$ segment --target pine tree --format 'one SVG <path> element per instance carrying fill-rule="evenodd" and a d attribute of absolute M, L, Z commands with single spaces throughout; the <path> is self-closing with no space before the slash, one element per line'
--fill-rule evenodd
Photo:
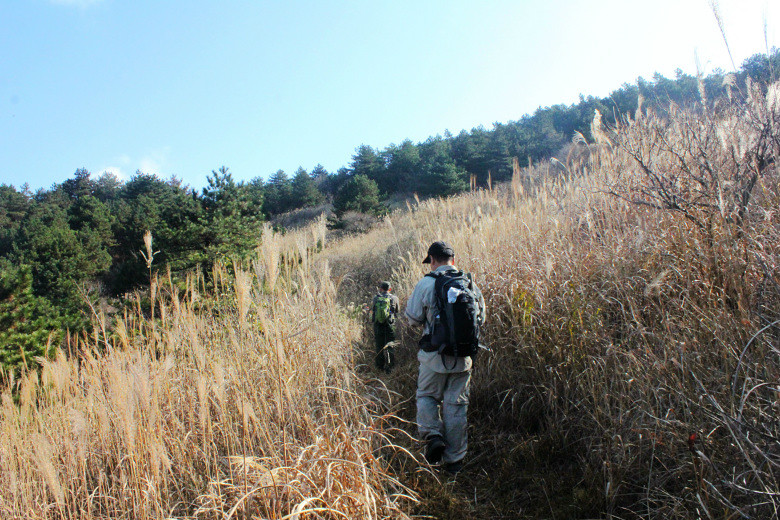
<path fill-rule="evenodd" d="M 10 252 L 21 222 L 29 208 L 30 204 L 30 198 L 23 192 L 19 192 L 12 186 L 4 184 L 0 184 L 0 258 Z"/>
<path fill-rule="evenodd" d="M 385 209 L 381 203 L 379 197 L 379 190 L 376 182 L 363 175 L 358 175 L 353 177 L 340 188 L 334 200 L 334 210 L 336 214 L 340 216 L 347 211 L 353 211 L 378 215 L 382 213 Z"/>
<path fill-rule="evenodd" d="M 292 198 L 292 182 L 288 175 L 282 170 L 278 170 L 269 180 L 265 187 L 265 199 L 263 208 L 265 213 L 269 215 L 274 215 L 283 213 L 291 209 L 293 205 Z"/>
<path fill-rule="evenodd" d="M 291 196 L 293 201 L 294 207 L 298 208 L 315 206 L 323 201 L 323 196 L 317 188 L 315 180 L 301 167 L 296 172 L 291 184 Z"/>
<path fill-rule="evenodd" d="M 314 179 L 319 182 L 328 176 L 328 171 L 321 164 L 317 164 L 312 171 L 310 175 Z"/>
<path fill-rule="evenodd" d="M 362 175 L 376 182 L 380 187 L 385 184 L 386 168 L 382 157 L 371 147 L 367 145 L 360 145 L 357 149 L 352 158 L 352 162 L 350 166 L 350 171 L 353 176 Z"/>
<path fill-rule="evenodd" d="M 46 299 L 34 295 L 32 289 L 32 270 L 27 264 L 16 267 L 5 264 L 0 272 L 0 364 L 4 369 L 20 367 L 25 364 L 32 365 L 35 357 L 51 355 L 62 336 L 60 318 Z"/>
<path fill-rule="evenodd" d="M 148 230 L 152 233 L 156 249 L 161 252 L 155 258 L 156 265 L 168 265 L 174 273 L 206 263 L 207 221 L 204 217 L 203 201 L 196 193 L 173 178 L 166 182 L 153 175 L 138 173 L 121 187 L 117 198 L 110 203 L 115 220 L 115 235 L 116 244 L 112 250 L 113 259 L 111 286 L 113 292 L 121 294 L 148 282 L 148 272 L 143 259 L 137 253 L 142 246 L 144 233 Z"/>
<path fill-rule="evenodd" d="M 458 167 L 448 155 L 444 154 L 438 154 L 429 161 L 425 168 L 425 174 L 421 182 L 420 193 L 426 196 L 449 196 L 468 190 L 468 173 L 462 168 Z"/>
<path fill-rule="evenodd" d="M 385 151 L 383 155 L 387 163 L 387 173 L 386 178 L 388 186 L 383 189 L 388 192 L 402 192 L 413 193 L 419 191 L 419 183 L 421 171 L 421 160 L 419 148 L 407 139 L 398 146 L 392 145 Z"/>
<path fill-rule="evenodd" d="M 234 255 L 243 256 L 256 247 L 259 239 L 262 216 L 261 207 L 254 205 L 258 200 L 252 186 L 235 182 L 227 168 L 223 166 L 208 177 L 208 186 L 203 189 L 203 201 L 205 213 L 204 237 L 206 241 L 206 251 L 209 259 L 225 255 Z"/>

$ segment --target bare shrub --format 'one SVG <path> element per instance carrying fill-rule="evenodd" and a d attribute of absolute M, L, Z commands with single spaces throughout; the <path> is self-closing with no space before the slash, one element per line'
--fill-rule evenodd
<path fill-rule="evenodd" d="M 323 204 L 317 206 L 301 208 L 294 210 L 275 216 L 271 219 L 271 223 L 276 227 L 280 227 L 286 229 L 299 229 L 305 227 L 323 217 L 329 217 L 332 213 L 332 204 Z"/>

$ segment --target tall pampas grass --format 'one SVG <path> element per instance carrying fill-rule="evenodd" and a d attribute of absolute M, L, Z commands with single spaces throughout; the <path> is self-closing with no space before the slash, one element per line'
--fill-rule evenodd
<path fill-rule="evenodd" d="M 215 291 L 204 293 L 205 282 L 192 277 L 184 294 L 161 278 L 156 301 L 165 317 L 151 328 L 140 306 L 119 318 L 108 345 L 83 337 L 77 356 L 40 359 L 41 370 L 27 372 L 18 383 L 16 399 L 7 387 L 2 396 L 0 432 L 0 515 L 6 518 L 253 518 L 404 518 L 403 509 L 414 494 L 392 477 L 393 448 L 373 425 L 385 412 L 378 401 L 365 399 L 362 383 L 353 373 L 351 349 L 362 330 L 339 308 L 327 265 L 314 257 L 320 235 L 310 230 L 301 231 L 303 238 L 277 236 L 268 230 L 254 266 L 238 264 L 214 267 Z M 311 269 L 280 269 L 282 262 L 304 254 Z M 288 291 L 292 287 L 308 287 L 306 291 Z"/>
<path fill-rule="evenodd" d="M 595 115 L 586 155 L 513 168 L 513 182 L 443 200 L 413 200 L 362 235 L 325 242 L 324 224 L 281 236 L 266 225 L 257 255 L 249 264 L 213 267 L 214 290 L 196 273 L 181 291 L 161 280 L 157 300 L 161 324 L 151 327 L 139 304 L 123 313 L 106 342 L 83 337 L 74 358 L 39 359 L 42 368 L 7 382 L 0 404 L 0 514 L 14 518 L 403 518 L 411 514 L 456 518 L 773 518 L 780 510 L 778 405 L 780 304 L 780 248 L 777 85 L 766 89 L 749 84 L 743 100 L 730 107 L 671 108 L 667 114 L 638 113 L 610 129 Z M 389 279 L 403 302 L 425 271 L 421 261 L 430 242 L 441 238 L 454 246 L 457 266 L 473 274 L 488 303 L 483 342 L 491 349 L 477 358 L 471 389 L 469 457 L 463 475 L 446 485 L 414 461 L 414 377 L 417 332 L 399 322 L 398 370 L 383 381 L 364 381 L 362 308 L 379 280 Z"/>
<path fill-rule="evenodd" d="M 441 201 L 417 201 L 358 239 L 331 243 L 328 253 L 336 277 L 343 276 L 342 297 L 356 304 L 368 299 L 377 280 L 390 279 L 403 301 L 426 270 L 420 262 L 430 242 L 442 239 L 454 246 L 456 266 L 472 273 L 487 299 L 488 317 L 483 341 L 491 349 L 477 360 L 471 391 L 469 451 L 476 460 L 466 463 L 466 485 L 449 494 L 412 476 L 407 482 L 428 492 L 423 498 L 443 518 L 459 518 L 467 506 L 472 517 L 773 518 L 778 514 L 780 434 L 775 386 L 779 376 L 780 284 L 775 270 L 780 261 L 780 222 L 777 217 L 780 120 L 777 116 L 776 87 L 761 88 L 748 82 L 747 96 L 731 105 L 672 109 L 666 114 L 639 111 L 616 127 L 606 128 L 597 112 L 593 122 L 587 158 L 553 166 L 541 162 L 523 170 L 515 163 L 513 183 Z M 402 327 L 398 334 L 406 340 L 397 350 L 401 375 L 388 380 L 403 417 L 414 421 L 414 408 L 403 400 L 413 395 L 417 331 Z M 517 495 L 525 497 L 521 514 Z M 558 170 L 567 175 L 538 174 Z"/>

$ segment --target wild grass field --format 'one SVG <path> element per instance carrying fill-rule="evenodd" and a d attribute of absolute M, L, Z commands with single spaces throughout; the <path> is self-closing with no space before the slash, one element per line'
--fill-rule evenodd
<path fill-rule="evenodd" d="M 780 85 L 750 85 L 727 103 L 670 108 L 666 113 L 639 110 L 616 128 L 604 128 L 596 116 L 591 144 L 578 137 L 565 157 L 527 169 L 516 168 L 513 183 L 443 200 L 414 201 L 365 233 L 328 242 L 323 222 L 283 236 L 264 229 L 256 259 L 246 264 L 227 264 L 178 285 L 158 270 L 149 293 L 114 323 L 97 313 L 95 335 L 72 340 L 59 356 L 17 378 L 5 373 L 0 430 L 0 514 L 10 518 L 610 518 L 769 518 L 778 517 L 780 448 L 780 234 L 778 164 L 780 149 Z M 485 294 L 489 314 L 483 337 L 489 349 L 475 363 L 471 394 L 469 455 L 464 470 L 453 480 L 424 465 L 414 438 L 415 330 L 400 326 L 399 365 L 389 377 L 371 370 L 371 344 L 362 307 L 380 280 L 390 279 L 403 302 L 424 272 L 421 261 L 429 243 L 438 238 L 453 244 L 457 266 L 472 273 Z"/>

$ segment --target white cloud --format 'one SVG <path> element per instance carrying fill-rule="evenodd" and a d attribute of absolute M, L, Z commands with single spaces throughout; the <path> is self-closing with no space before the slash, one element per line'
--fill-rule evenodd
<path fill-rule="evenodd" d="M 165 146 L 155 149 L 147 150 L 145 154 L 139 157 L 124 153 L 114 157 L 108 161 L 109 165 L 95 171 L 105 172 L 113 174 L 123 181 L 127 181 L 137 172 L 165 177 L 170 176 L 166 170 L 169 167 L 168 162 L 168 158 L 170 147 Z"/>
<path fill-rule="evenodd" d="M 159 175 L 161 170 L 161 166 L 158 161 L 149 157 L 141 159 L 139 169 L 143 173 L 150 174 Z"/>
<path fill-rule="evenodd" d="M 157 149 L 150 152 L 140 160 L 138 169 L 144 173 L 162 176 L 163 174 L 163 170 L 167 162 L 167 158 L 170 148 L 171 147 L 163 147 L 158 149 Z"/>

